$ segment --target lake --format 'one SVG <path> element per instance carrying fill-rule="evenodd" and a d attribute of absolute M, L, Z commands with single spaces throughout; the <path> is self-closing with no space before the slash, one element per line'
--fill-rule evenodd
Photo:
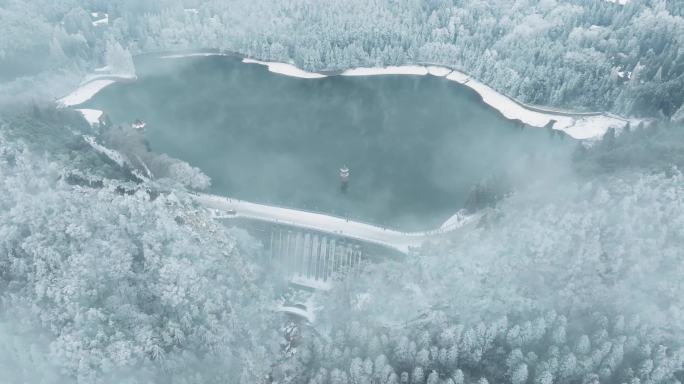
<path fill-rule="evenodd" d="M 179 158 L 203 170 L 213 180 L 210 192 L 250 201 L 323 212 L 404 230 L 434 229 L 464 206 L 473 187 L 486 180 L 519 179 L 510 173 L 534 173 L 539 164 L 567 156 L 574 144 L 570 138 L 561 138 L 544 129 L 523 127 L 502 117 L 498 112 L 483 103 L 475 91 L 439 77 L 394 75 L 361 77 L 332 76 L 320 79 L 299 79 L 271 73 L 265 66 L 242 63 L 239 58 L 218 56 L 165 59 L 148 56 L 137 58 L 138 82 L 112 84 L 83 106 L 104 110 L 114 123 L 129 123 L 139 117 L 147 123 L 145 135 L 153 151 Z M 339 170 L 345 165 L 350 171 L 348 190 L 342 192 Z"/>

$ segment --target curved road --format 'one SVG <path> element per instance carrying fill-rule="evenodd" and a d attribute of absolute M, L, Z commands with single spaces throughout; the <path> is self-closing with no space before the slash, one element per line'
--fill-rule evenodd
<path fill-rule="evenodd" d="M 436 230 L 421 232 L 402 232 L 342 218 L 318 213 L 254 203 L 220 196 L 205 194 L 196 194 L 197 201 L 207 207 L 223 212 L 225 217 L 239 217 L 276 223 L 323 232 L 381 245 L 398 250 L 403 253 L 408 253 L 411 248 L 419 247 L 424 241 L 433 236 L 450 232 L 473 220 L 475 216 L 460 216 L 458 220 L 449 220 L 448 225 L 444 225 Z"/>

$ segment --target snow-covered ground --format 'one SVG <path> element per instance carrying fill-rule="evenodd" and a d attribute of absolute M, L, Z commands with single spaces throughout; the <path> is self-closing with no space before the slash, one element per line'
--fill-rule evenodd
<path fill-rule="evenodd" d="M 620 4 L 621 5 L 625 5 L 631 0 L 605 0 L 612 3 Z"/>
<path fill-rule="evenodd" d="M 81 104 L 85 102 L 91 98 L 101 90 L 115 82 L 115 80 L 109 79 L 97 79 L 83 84 L 78 88 L 67 95 L 58 100 L 58 104 L 65 107 L 73 106 Z"/>
<path fill-rule="evenodd" d="M 91 74 L 85 76 L 81 83 L 81 85 L 97 80 L 105 80 L 124 81 L 131 81 L 137 79 L 137 76 L 133 74 L 117 73 L 112 73 L 110 68 L 107 66 L 103 67 L 94 69 L 95 73 Z"/>
<path fill-rule="evenodd" d="M 298 68 L 292 64 L 276 62 L 268 62 L 246 58 L 241 61 L 244 63 L 253 64 L 257 64 L 267 66 L 269 71 L 275 73 L 293 77 L 310 79 L 323 78 L 327 75 L 313 72 L 309 72 Z"/>
<path fill-rule="evenodd" d="M 193 52 L 195 53 L 191 53 L 171 54 L 162 56 L 159 58 L 166 59 L 172 59 L 192 57 L 198 57 L 221 56 L 227 56 L 227 54 L 226 53 L 216 52 Z"/>
<path fill-rule="evenodd" d="M 105 65 L 105 66 L 97 68 L 94 69 L 94 72 L 100 74 L 106 73 L 110 73 L 111 72 L 111 68 L 109 65 Z"/>
<path fill-rule="evenodd" d="M 496 109 L 509 119 L 516 119 L 521 121 L 526 124 L 537 127 L 542 127 L 548 124 L 552 120 L 556 120 L 555 128 L 560 130 L 573 124 L 573 118 L 568 116 L 562 116 L 539 112 L 528 109 L 504 95 L 497 92 L 488 86 L 474 79 L 459 71 L 454 71 L 446 77 L 450 80 L 466 86 L 472 89 L 480 95 L 485 103 Z"/>
<path fill-rule="evenodd" d="M 435 76 L 440 77 L 444 77 L 450 74 L 453 71 L 450 69 L 445 67 L 433 66 L 427 66 L 427 70 L 429 74 Z"/>
<path fill-rule="evenodd" d="M 100 117 L 103 115 L 103 111 L 94 109 L 76 109 L 76 111 L 80 112 L 84 117 L 88 123 L 92 126 L 98 125 Z"/>
<path fill-rule="evenodd" d="M 282 302 L 274 308 L 276 311 L 286 313 L 300 317 L 306 319 L 309 323 L 313 323 L 315 321 L 316 317 L 315 313 L 318 308 L 315 304 L 314 299 L 311 294 L 302 304 L 306 309 L 297 307 L 299 306 L 289 305 Z"/>
<path fill-rule="evenodd" d="M 374 68 L 363 67 L 348 69 L 341 73 L 342 76 L 364 76 L 387 75 L 428 75 L 428 70 L 425 66 L 413 65 L 406 65 L 404 66 L 372 67 Z"/>
<path fill-rule="evenodd" d="M 468 215 L 464 209 L 461 209 L 448 219 L 440 226 L 440 230 L 444 231 L 448 231 L 454 228 L 458 228 L 462 226 L 470 220 L 471 220 L 471 215 Z"/>
<path fill-rule="evenodd" d="M 331 283 L 328 281 L 324 281 L 316 279 L 308 278 L 300 275 L 296 275 L 290 278 L 290 283 L 301 286 L 311 288 L 317 290 L 329 290 L 331 287 Z"/>
<path fill-rule="evenodd" d="M 123 155 L 119 152 L 108 148 L 97 143 L 95 137 L 86 135 L 84 135 L 83 138 L 94 150 L 104 155 L 117 164 L 118 166 L 123 167 L 128 163 L 128 159 Z"/>
<path fill-rule="evenodd" d="M 610 128 L 615 128 L 616 130 L 620 130 L 626 126 L 627 121 L 606 115 L 598 115 L 594 116 L 588 116 L 575 120 L 573 124 L 562 130 L 572 137 L 584 139 L 600 138 Z M 633 125 L 637 125 L 642 120 L 634 119 L 627 120 Z"/>
<path fill-rule="evenodd" d="M 106 67 L 96 69 L 97 74 L 93 74 L 86 76 L 79 87 L 67 95 L 57 100 L 58 105 L 64 107 L 69 107 L 81 104 L 87 101 L 103 89 L 117 81 L 124 80 L 128 81 L 137 79 L 135 75 L 125 74 L 121 74 L 101 73 L 108 68 Z"/>
<path fill-rule="evenodd" d="M 298 307 L 281 305 L 275 308 L 275 311 L 278 312 L 286 313 L 300 317 L 306 319 L 309 323 L 313 323 L 315 321 L 315 317 L 313 313 Z"/>
<path fill-rule="evenodd" d="M 92 21 L 92 25 L 96 27 L 99 26 L 108 25 L 109 23 L 109 15 L 106 13 L 97 13 L 95 12 L 90 15 L 94 18 L 100 17 L 99 19 Z"/>
<path fill-rule="evenodd" d="M 129 159 L 123 154 L 116 150 L 111 149 L 104 146 L 100 144 L 96 141 L 95 137 L 87 135 L 82 135 L 83 139 L 97 152 L 105 156 L 117 164 L 118 166 L 123 168 L 128 166 L 132 174 L 142 180 L 148 180 L 147 176 L 142 174 L 139 170 L 131 166 Z M 145 167 L 146 171 L 147 169 L 146 165 Z"/>
<path fill-rule="evenodd" d="M 220 196 L 205 194 L 196 194 L 198 202 L 209 208 L 217 210 L 217 217 L 239 217 L 276 223 L 328 233 L 355 239 L 362 241 L 382 245 L 407 254 L 411 248 L 419 247 L 422 243 L 434 236 L 454 230 L 474 220 L 476 216 L 468 216 L 459 221 L 459 225 L 455 225 L 430 231 L 418 232 L 402 232 L 333 216 L 293 209 L 254 203 Z"/>

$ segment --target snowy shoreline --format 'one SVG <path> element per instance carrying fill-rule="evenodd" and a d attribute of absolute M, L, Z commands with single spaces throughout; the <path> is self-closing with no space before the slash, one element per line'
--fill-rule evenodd
<path fill-rule="evenodd" d="M 76 89 L 67 95 L 57 100 L 58 105 L 62 107 L 69 107 L 78 105 L 90 100 L 93 96 L 106 87 L 116 82 L 112 79 L 97 79 L 85 83 L 81 85 Z"/>
<path fill-rule="evenodd" d="M 638 119 L 628 119 L 605 112 L 589 113 L 547 110 L 543 107 L 526 105 L 497 91 L 464 73 L 447 67 L 435 65 L 412 65 L 377 67 L 365 67 L 353 68 L 337 72 L 312 72 L 301 69 L 290 63 L 264 61 L 245 57 L 238 54 L 219 52 L 193 52 L 161 55 L 161 59 L 172 59 L 194 57 L 223 56 L 232 56 L 241 57 L 243 63 L 266 66 L 270 72 L 286 76 L 304 79 L 319 79 L 331 76 L 371 76 L 388 75 L 435 76 L 456 82 L 473 90 L 481 97 L 483 102 L 499 112 L 506 119 L 517 121 L 533 127 L 551 127 L 555 130 L 561 131 L 577 140 L 599 139 L 611 128 L 619 130 L 628 124 L 637 125 L 646 120 Z M 128 76 L 109 76 L 105 78 L 95 78 L 83 84 L 76 90 L 58 100 L 58 104 L 64 107 L 79 105 L 87 101 L 104 88 L 117 81 L 135 79 Z M 92 124 L 93 111 L 89 116 L 84 116 Z"/>
<path fill-rule="evenodd" d="M 540 128 L 549 126 L 553 123 L 552 128 L 561 131 L 578 140 L 593 139 L 600 139 L 610 128 L 623 129 L 627 124 L 636 125 L 645 120 L 637 119 L 628 119 L 604 112 L 590 113 L 579 113 L 555 111 L 544 111 L 542 107 L 527 106 L 520 102 L 500 93 L 483 83 L 479 82 L 463 72 L 442 66 L 432 65 L 413 65 L 378 67 L 362 67 L 349 69 L 336 73 L 309 72 L 296 67 L 292 64 L 257 60 L 249 58 L 243 58 L 241 62 L 249 64 L 257 64 L 267 66 L 270 72 L 292 77 L 314 79 L 337 75 L 346 76 L 410 75 L 419 76 L 431 75 L 438 77 L 442 77 L 468 87 L 475 91 L 481 97 L 483 102 L 496 110 L 509 120 L 517 120 L 527 125 Z M 184 57 L 182 54 L 174 57 Z"/>
<path fill-rule="evenodd" d="M 128 75 L 106 74 L 97 74 L 87 76 L 78 88 L 66 95 L 56 100 L 58 108 L 65 108 L 77 106 L 88 101 L 104 88 L 119 81 L 134 81 L 137 76 Z M 85 120 L 92 126 L 99 124 L 100 118 L 105 112 L 95 109 L 74 109 L 82 114 Z"/>

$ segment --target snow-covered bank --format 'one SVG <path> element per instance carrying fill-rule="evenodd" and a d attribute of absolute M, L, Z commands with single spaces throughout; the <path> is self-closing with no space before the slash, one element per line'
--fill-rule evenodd
<path fill-rule="evenodd" d="M 87 122 L 92 126 L 98 125 L 103 114 L 103 111 L 94 109 L 76 109 L 76 111 L 80 112 L 84 117 Z"/>
<path fill-rule="evenodd" d="M 266 62 L 253 59 L 245 58 L 241 61 L 244 63 L 251 64 L 257 64 L 267 66 L 269 71 L 275 73 L 293 77 L 310 79 L 323 78 L 328 77 L 325 75 L 320 73 L 310 72 L 300 69 L 293 65 L 292 64 L 276 62 Z"/>
<path fill-rule="evenodd" d="M 196 52 L 194 53 L 188 53 L 172 54 L 161 56 L 159 57 L 162 59 L 175 59 L 179 58 L 198 57 L 222 56 L 228 56 L 228 54 L 219 52 Z"/>
<path fill-rule="evenodd" d="M 101 73 L 108 71 L 108 66 L 94 70 L 98 73 L 86 76 L 81 83 L 79 87 L 67 95 L 57 100 L 58 105 L 62 107 L 69 107 L 81 104 L 89 100 L 104 88 L 118 81 L 131 81 L 137 78 L 134 74 L 123 74 Z"/>
<path fill-rule="evenodd" d="M 64 107 L 79 105 L 87 101 L 100 91 L 116 81 L 112 79 L 97 79 L 83 84 L 78 88 L 67 95 L 58 100 L 58 104 Z"/>
<path fill-rule="evenodd" d="M 594 139 L 602 137 L 610 128 L 621 129 L 629 123 L 633 125 L 639 124 L 642 120 L 622 118 L 611 114 L 603 113 L 596 114 L 563 112 L 550 110 L 546 111 L 539 107 L 527 106 L 513 99 L 498 92 L 485 84 L 474 79 L 462 72 L 441 66 L 431 65 L 406 65 L 402 66 L 374 67 L 376 68 L 363 67 L 344 70 L 339 75 L 348 76 L 407 75 L 420 76 L 431 75 L 448 79 L 470 88 L 479 94 L 484 102 L 501 113 L 506 118 L 512 120 L 518 120 L 527 125 L 535 127 L 544 127 L 551 126 L 555 129 L 563 132 L 576 139 Z M 88 100 L 105 87 L 113 83 L 116 79 L 91 76 L 86 83 L 73 92 L 58 101 L 61 106 L 72 106 L 80 104 Z M 266 66 L 270 72 L 286 76 L 307 79 L 326 78 L 328 74 L 306 71 L 288 63 L 270 62 L 243 57 L 242 62 L 248 64 L 256 64 Z M 163 59 L 170 59 L 191 57 L 226 56 L 231 54 L 213 51 L 211 52 L 201 52 L 170 54 L 159 57 Z M 120 76 L 121 79 L 131 79 L 131 77 Z"/>
<path fill-rule="evenodd" d="M 627 123 L 638 124 L 641 120 L 634 119 L 630 120 L 607 114 L 580 114 L 574 115 L 539 111 L 528 108 L 514 100 L 496 91 L 490 87 L 476 80 L 461 72 L 453 70 L 447 77 L 447 79 L 457 82 L 472 89 L 480 95 L 484 102 L 497 110 L 508 119 L 517 120 L 534 127 L 544 127 L 555 121 L 553 128 L 564 132 L 575 139 L 593 139 L 602 137 L 608 129 L 613 128 L 620 129 L 625 127 Z"/>
<path fill-rule="evenodd" d="M 348 69 L 341 73 L 342 76 L 363 76 L 386 75 L 428 75 L 428 70 L 425 66 L 411 65 L 407 65 L 405 66 L 372 67 L 374 68 L 363 67 Z"/>
<path fill-rule="evenodd" d="M 526 106 L 498 92 L 486 85 L 457 70 L 439 66 L 406 65 L 402 66 L 376 67 L 372 68 L 367 67 L 353 68 L 342 71 L 339 75 L 346 76 L 408 75 L 420 76 L 431 75 L 445 78 L 471 88 L 481 96 L 484 102 L 501 113 L 506 118 L 512 120 L 518 120 L 525 124 L 535 127 L 553 126 L 553 129 L 561 131 L 576 139 L 594 139 L 602 137 L 609 128 L 622 129 L 628 122 L 635 125 L 642 121 L 634 119 L 630 120 L 607 114 L 566 113 L 548 112 Z M 269 71 L 287 76 L 303 78 L 318 78 L 327 76 L 323 74 L 304 71 L 291 64 L 271 62 L 267 62 L 246 58 L 243 63 L 255 63 L 268 66 Z"/>
<path fill-rule="evenodd" d="M 433 66 L 427 66 L 428 73 L 433 76 L 440 77 L 444 77 L 450 74 L 453 71 L 450 69 L 445 67 Z"/>

